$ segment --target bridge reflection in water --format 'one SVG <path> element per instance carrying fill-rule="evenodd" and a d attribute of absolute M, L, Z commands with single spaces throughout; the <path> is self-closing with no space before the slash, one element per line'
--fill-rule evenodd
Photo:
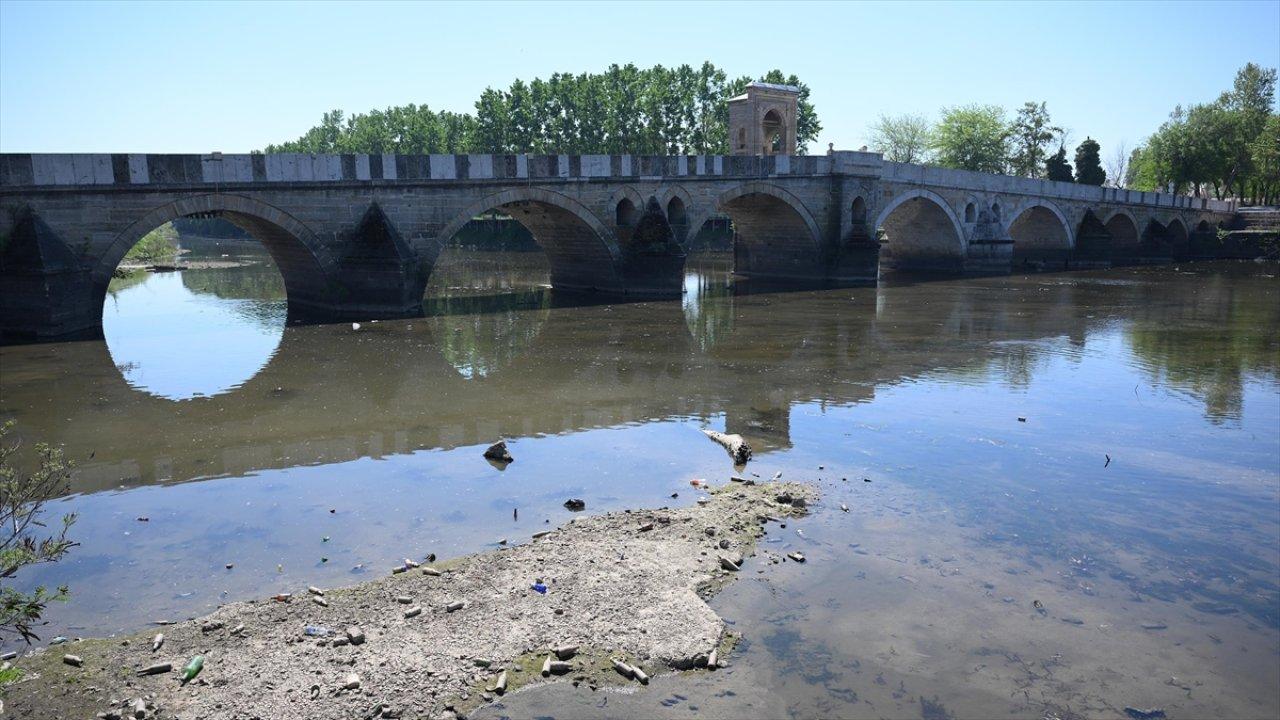
<path fill-rule="evenodd" d="M 1279 352 L 1272 328 L 1280 327 L 1272 280 L 1248 266 L 1204 266 L 1191 275 L 1169 267 L 961 280 L 780 294 L 729 278 L 726 258 L 690 258 L 684 300 L 590 304 L 544 287 L 528 253 L 485 260 L 492 285 L 466 277 L 476 258 L 462 257 L 456 280 L 428 290 L 425 317 L 351 325 L 278 326 L 279 314 L 256 312 L 279 300 L 269 286 L 233 270 L 156 277 L 181 286 L 201 307 L 240 314 L 245 332 L 279 331 L 279 346 L 253 357 L 229 340 L 216 353 L 178 340 L 130 346 L 128 333 L 106 341 L 0 347 L 0 417 L 17 419 L 23 437 L 60 444 L 79 464 L 71 495 L 53 508 L 82 511 L 74 536 L 84 544 L 65 561 L 18 578 L 24 584 L 71 582 L 74 599 L 59 609 L 48 636 L 133 630 L 158 617 L 188 617 L 228 600 L 355 581 L 353 565 L 377 570 L 407 555 L 471 553 L 505 536 L 515 541 L 566 518 L 565 497 L 586 497 L 591 511 L 693 502 L 689 478 L 724 478 L 728 458 L 695 430 L 704 424 L 744 434 L 758 451 L 749 471 L 812 479 L 816 465 L 877 477 L 868 508 L 897 514 L 911 493 L 935 494 L 944 508 L 928 533 L 956 532 L 950 517 L 1052 553 L 1093 536 L 1092 557 L 1120 542 L 1162 558 L 1166 539 L 1097 525 L 1106 514 L 1159 510 L 1161 519 L 1179 518 L 1198 566 L 1232 572 L 1263 556 L 1266 490 L 1229 488 L 1201 498 L 1199 478 L 1186 479 L 1168 463 L 1143 469 L 1137 458 L 1178 457 L 1164 430 L 1195 438 L 1197 458 L 1256 473 L 1276 452 L 1246 437 L 1271 418 L 1259 394 L 1274 401 Z M 1224 540 L 1191 525 L 1245 496 L 1251 529 Z M 1098 479 L 1083 483 L 1079 468 L 1127 448 L 1125 495 Z M 503 472 L 483 463 L 478 446 L 506 436 L 518 460 Z M 240 374 L 215 388 L 200 385 L 231 356 Z M 1197 497 L 1195 504 L 1167 505 L 1165 495 Z M 1121 404 L 1137 382 L 1143 397 Z M 1011 420 L 1032 413 L 1033 426 Z"/>
<path fill-rule="evenodd" d="M 1219 274 L 1177 277 L 1173 271 L 1148 269 L 1098 274 L 997 278 L 774 295 L 729 283 L 727 263 L 712 256 L 690 262 L 689 292 L 682 301 L 582 304 L 581 298 L 522 283 L 516 268 L 516 292 L 428 298 L 426 318 L 370 323 L 286 327 L 261 370 L 222 393 L 178 402 L 130 381 L 129 348 L 99 341 L 4 348 L 3 414 L 20 420 L 20 433 L 61 445 L 81 463 L 73 490 L 82 493 L 133 485 L 172 482 L 487 443 L 495 439 L 554 435 L 668 418 L 724 418 L 729 430 L 745 435 L 763 452 L 791 446 L 790 413 L 796 403 L 851 404 L 873 399 L 878 388 L 943 373 L 959 382 L 997 374 L 1013 385 L 1029 383 L 1044 357 L 1062 352 L 1061 343 L 1082 353 L 1089 335 L 1123 329 L 1127 342 L 1151 374 L 1204 401 L 1207 417 L 1226 423 L 1239 413 L 1242 380 L 1249 374 L 1277 372 L 1274 346 L 1245 333 L 1227 357 L 1204 357 L 1221 351 L 1190 343 L 1169 324 L 1232 318 L 1238 325 L 1275 328 L 1277 317 L 1233 317 L 1232 303 L 1242 280 Z M 194 383 L 242 349 L 228 346 L 222 352 L 185 354 Z M 1195 309 L 1171 308 L 1160 299 L 1195 292 Z M 255 320 L 268 330 L 277 318 L 269 312 Z M 182 282 L 199 284 L 198 273 L 188 273 Z"/>

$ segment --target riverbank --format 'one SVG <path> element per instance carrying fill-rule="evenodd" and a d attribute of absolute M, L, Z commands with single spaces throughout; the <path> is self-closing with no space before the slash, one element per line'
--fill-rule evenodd
<path fill-rule="evenodd" d="M 15 718 L 91 717 L 99 713 L 129 714 L 132 702 L 143 698 L 147 717 L 242 718 L 460 717 L 505 691 L 558 679 L 591 686 L 647 681 L 647 676 L 721 663 L 735 640 L 705 601 L 737 576 L 769 523 L 804 514 L 817 491 L 801 484 L 728 482 L 686 508 L 618 512 L 575 519 L 517 546 L 443 562 L 408 560 L 387 577 L 341 589 L 299 588 L 291 597 L 230 604 L 205 617 L 156 628 L 166 636 L 156 652 L 151 631 L 127 637 L 81 640 L 39 650 L 14 662 L 24 676 L 6 689 L 5 710 Z M 180 684 L 179 671 L 195 654 L 204 656 L 204 669 L 191 683 Z M 559 649 L 567 665 L 546 666 L 554 647 Z M 166 663 L 172 666 L 153 675 L 138 675 L 143 668 Z M 615 667 L 615 659 L 641 671 L 627 677 Z M 770 563 L 786 559 L 767 552 Z"/>

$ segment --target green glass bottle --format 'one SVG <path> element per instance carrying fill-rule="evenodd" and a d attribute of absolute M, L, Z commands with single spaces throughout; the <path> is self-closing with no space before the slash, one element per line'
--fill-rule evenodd
<path fill-rule="evenodd" d="M 183 669 L 181 675 L 181 680 L 183 684 L 187 683 L 196 677 L 202 669 L 204 664 L 204 657 L 201 655 L 195 655 Z"/>

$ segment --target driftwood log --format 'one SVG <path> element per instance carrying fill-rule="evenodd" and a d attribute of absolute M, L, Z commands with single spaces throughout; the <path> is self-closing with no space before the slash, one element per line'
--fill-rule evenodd
<path fill-rule="evenodd" d="M 708 437 L 726 449 L 736 465 L 746 464 L 752 458 L 752 450 L 742 436 L 735 434 L 727 434 L 705 429 L 701 431 Z"/>

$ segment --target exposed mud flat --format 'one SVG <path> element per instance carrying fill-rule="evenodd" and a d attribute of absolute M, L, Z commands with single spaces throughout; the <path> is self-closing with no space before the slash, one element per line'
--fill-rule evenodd
<path fill-rule="evenodd" d="M 804 513 L 817 491 L 801 484 L 730 482 L 687 508 L 621 512 L 578 518 L 523 545 L 435 564 L 411 561 L 387 577 L 342 589 L 299 589 L 286 602 L 273 599 L 230 604 L 205 617 L 159 628 L 166 639 L 154 653 L 151 631 L 129 637 L 82 640 L 40 650 L 15 661 L 25 678 L 6 689 L 6 718 L 87 718 L 104 712 L 132 718 L 134 701 L 143 698 L 146 718 L 455 718 L 516 687 L 560 679 L 586 685 L 638 682 L 660 673 L 707 666 L 714 651 L 721 658 L 732 644 L 724 622 L 704 601 L 739 574 L 741 558 L 751 555 L 768 522 Z M 205 656 L 204 670 L 186 686 L 179 682 L 179 670 L 195 654 Z M 553 648 L 561 648 L 567 664 L 545 678 L 541 672 Z M 158 663 L 171 663 L 171 671 L 140 677 L 138 671 Z M 627 678 L 615 668 L 614 659 L 642 671 Z M 63 662 L 65 653 L 82 659 L 78 667 Z M 306 635 L 308 625 L 328 630 L 324 635 Z"/>

